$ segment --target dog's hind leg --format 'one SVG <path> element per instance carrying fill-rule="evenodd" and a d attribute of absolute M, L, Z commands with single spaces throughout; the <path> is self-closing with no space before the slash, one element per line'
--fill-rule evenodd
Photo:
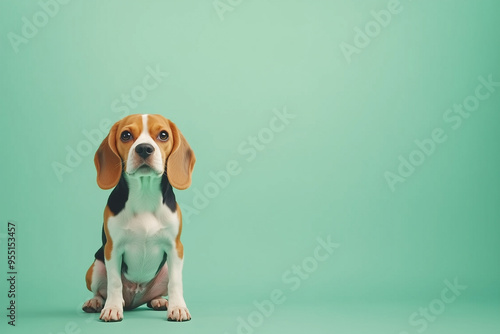
<path fill-rule="evenodd" d="M 107 294 L 107 279 L 106 270 L 105 266 L 103 262 L 99 260 L 95 260 L 88 270 L 86 276 L 86 281 L 87 287 L 90 291 L 94 293 L 94 297 L 85 302 L 82 307 L 82 310 L 88 313 L 98 313 L 102 310 Z"/>
<path fill-rule="evenodd" d="M 167 296 L 168 292 L 168 267 L 166 262 L 152 281 L 148 283 L 147 290 L 146 294 L 144 296 L 142 301 L 147 303 L 147 306 L 155 310 L 166 310 L 168 307 L 168 300 L 162 297 Z"/>

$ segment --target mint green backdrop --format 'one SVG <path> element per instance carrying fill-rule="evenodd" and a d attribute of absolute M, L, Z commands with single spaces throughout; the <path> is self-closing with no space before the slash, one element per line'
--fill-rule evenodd
<path fill-rule="evenodd" d="M 496 1 L 291 1 L 68 1 L 1 1 L 0 6 L 1 89 L 0 94 L 2 119 L 0 228 L 2 281 L 2 328 L 19 333 L 73 333 L 158 331 L 192 333 L 498 333 L 500 326 L 500 161 L 499 157 L 500 87 L 500 3 Z M 191 189 L 175 192 L 184 213 L 183 241 L 185 246 L 184 291 L 193 320 L 184 324 L 166 323 L 164 313 L 141 309 L 126 313 L 123 323 L 105 324 L 78 310 L 89 295 L 83 278 L 100 243 L 102 212 L 109 192 L 98 189 L 92 156 L 109 125 L 129 113 L 159 113 L 176 122 L 198 156 Z M 7 326 L 7 221 L 17 222 L 17 327 Z M 334 244 L 329 249 L 317 248 L 329 241 Z"/>

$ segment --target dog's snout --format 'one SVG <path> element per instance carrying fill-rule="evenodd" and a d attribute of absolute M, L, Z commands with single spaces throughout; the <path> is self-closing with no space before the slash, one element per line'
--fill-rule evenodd
<path fill-rule="evenodd" d="M 136 146 L 135 151 L 138 155 L 144 159 L 148 158 L 154 151 L 155 150 L 153 146 L 152 145 L 147 143 L 143 143 Z"/>

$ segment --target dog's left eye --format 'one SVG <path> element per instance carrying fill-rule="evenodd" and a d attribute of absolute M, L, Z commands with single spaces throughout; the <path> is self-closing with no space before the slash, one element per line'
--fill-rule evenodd
<path fill-rule="evenodd" d="M 158 136 L 158 139 L 161 141 L 167 141 L 169 137 L 168 132 L 164 131 L 161 131 Z"/>
<path fill-rule="evenodd" d="M 121 134 L 120 138 L 122 142 L 126 142 L 132 139 L 132 134 L 128 131 L 123 131 Z"/>

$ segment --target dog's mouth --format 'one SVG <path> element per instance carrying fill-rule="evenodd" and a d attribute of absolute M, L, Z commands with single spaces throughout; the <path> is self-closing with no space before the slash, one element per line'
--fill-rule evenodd
<path fill-rule="evenodd" d="M 159 172 L 155 169 L 146 163 L 143 163 L 134 170 L 131 172 L 127 174 L 132 175 L 142 175 L 159 174 Z"/>
<path fill-rule="evenodd" d="M 136 172 L 148 172 L 153 170 L 152 167 L 146 164 L 144 164 L 140 166 L 136 169 Z"/>

